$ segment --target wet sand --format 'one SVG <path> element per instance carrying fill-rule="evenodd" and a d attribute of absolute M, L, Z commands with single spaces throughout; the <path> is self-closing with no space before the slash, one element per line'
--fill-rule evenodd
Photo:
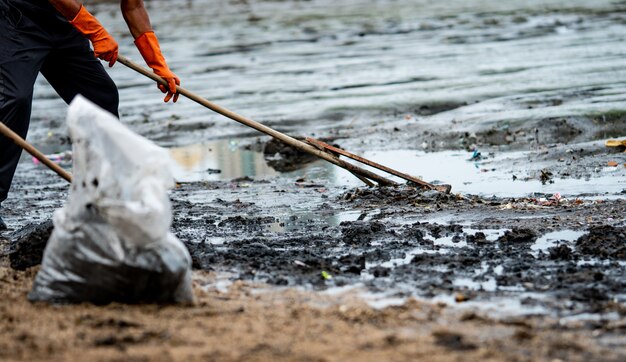
<path fill-rule="evenodd" d="M 393 361 L 422 360 L 437 361 L 510 360 L 527 361 L 550 360 L 587 361 L 623 361 L 623 356 L 610 345 L 598 345 L 595 340 L 597 334 L 610 334 L 616 340 L 623 331 L 623 323 L 606 323 L 592 331 L 579 322 L 562 323 L 555 319 L 537 318 L 494 319 L 435 305 L 412 301 L 399 305 L 376 310 L 349 293 L 342 295 L 323 295 L 286 289 L 259 291 L 259 287 L 238 282 L 223 293 L 214 289 L 214 280 L 210 274 L 197 272 L 195 278 L 196 305 L 187 307 L 110 305 L 103 307 L 81 305 L 69 307 L 25 303 L 24 299 L 35 271 L 17 272 L 0 267 L 0 315 L 4 323 L 0 333 L 0 357 L 4 360 L 122 360 L 311 361 L 380 360 Z"/>
<path fill-rule="evenodd" d="M 19 237 L 36 246 L 51 231 L 45 223 L 66 198 L 67 184 L 24 157 L 2 214 L 12 229 L 0 237 L 0 288 L 7 297 L 0 304 L 4 322 L 1 359 L 73 359 L 87 355 L 99 360 L 137 359 L 296 360 L 624 360 L 626 353 L 623 337 L 626 307 L 626 229 L 626 155 L 623 148 L 604 147 L 605 139 L 626 137 L 626 60 L 623 42 L 625 6 L 624 2 L 547 1 L 532 5 L 522 1 L 369 2 L 336 3 L 318 0 L 309 2 L 152 1 L 148 3 L 167 57 L 188 88 L 239 112 L 297 136 L 314 136 L 431 181 L 451 183 L 454 191 L 448 196 L 404 186 L 397 189 L 368 189 L 351 176 L 321 162 L 308 163 L 283 149 L 266 153 L 268 139 L 184 100 L 175 106 L 162 104 L 149 82 L 118 65 L 110 71 L 120 88 L 122 118 L 133 130 L 171 149 L 179 161 L 178 186 L 170 192 L 174 208 L 173 232 L 188 246 L 193 258 L 198 305 L 191 307 L 123 306 L 47 306 L 30 304 L 24 299 L 36 270 L 13 271 L 10 263 L 36 264 L 36 255 L 10 249 Z M 42 80 L 37 86 L 30 140 L 48 153 L 68 149 L 64 123 L 65 107 Z M 115 6 L 103 1 L 94 11 L 120 37 L 123 53 L 135 56 Z M 182 6 L 176 14 L 164 12 L 171 2 Z"/>

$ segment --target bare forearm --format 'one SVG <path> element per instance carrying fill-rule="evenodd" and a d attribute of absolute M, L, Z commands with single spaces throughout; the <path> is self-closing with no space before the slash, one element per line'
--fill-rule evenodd
<path fill-rule="evenodd" d="M 128 26 L 130 31 L 135 39 L 145 32 L 152 31 L 152 29 L 149 16 L 144 6 L 143 0 L 121 0 L 121 8 L 123 16 Z"/>
<path fill-rule="evenodd" d="M 76 16 L 79 11 L 81 6 L 81 2 L 77 0 L 48 0 L 66 19 L 71 20 Z"/>

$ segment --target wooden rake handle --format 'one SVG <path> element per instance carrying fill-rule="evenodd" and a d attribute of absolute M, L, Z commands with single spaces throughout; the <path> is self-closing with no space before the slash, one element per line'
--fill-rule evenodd
<path fill-rule="evenodd" d="M 328 151 L 333 151 L 361 162 L 416 183 L 423 187 L 449 193 L 450 185 L 432 185 L 411 176 L 378 164 L 343 150 L 337 149 L 318 140 L 308 139 L 314 146 L 296 139 L 211 102 L 200 96 L 177 85 L 178 93 L 226 117 L 257 130 L 302 151 L 318 157 L 349 171 L 366 184 L 372 186 L 370 179 L 383 186 L 397 186 L 397 183 L 370 171 L 340 159 Z M 72 183 L 72 175 L 50 160 L 42 153 L 1 122 L 0 123 L 0 133 L 11 140 L 67 181 Z M 169 86 L 166 81 L 151 71 L 135 63 L 120 54 L 117 60 L 124 65 L 164 86 Z"/>
<path fill-rule="evenodd" d="M 397 183 L 372 172 L 340 159 L 328 153 L 264 125 L 246 117 L 233 112 L 206 99 L 184 88 L 177 86 L 178 93 L 195 102 L 224 116 L 270 136 L 284 143 L 302 151 L 325 160 L 361 177 L 375 181 L 380 185 L 387 186 L 396 186 Z M 118 61 L 129 68 L 147 77 L 164 86 L 168 85 L 166 81 L 151 71 L 133 62 L 122 55 L 118 55 Z"/>

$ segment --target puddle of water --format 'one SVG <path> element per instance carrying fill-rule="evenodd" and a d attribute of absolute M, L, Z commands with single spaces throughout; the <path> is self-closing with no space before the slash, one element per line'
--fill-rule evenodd
<path fill-rule="evenodd" d="M 439 246 L 454 248 L 457 247 L 463 247 L 467 246 L 467 243 L 464 236 L 461 233 L 460 236 L 461 240 L 455 242 L 455 237 L 459 236 L 457 235 L 453 235 L 447 236 L 440 238 L 438 238 L 433 241 L 434 245 Z"/>
<path fill-rule="evenodd" d="M 403 265 L 408 265 L 415 256 L 420 254 L 435 253 L 440 251 L 429 250 L 419 247 L 405 253 L 404 257 L 397 258 L 393 258 L 387 261 L 381 263 L 375 262 L 366 262 L 365 268 L 362 272 L 361 276 L 365 279 L 371 279 L 375 277 L 368 271 L 372 268 L 377 267 L 394 268 Z"/>
<path fill-rule="evenodd" d="M 404 257 L 400 258 L 394 258 L 388 261 L 381 263 L 366 263 L 366 270 L 372 267 L 379 266 L 389 268 L 394 268 L 398 266 L 405 265 L 409 264 L 413 259 L 416 255 L 423 254 L 446 253 L 446 250 L 429 250 L 419 247 L 406 253 Z"/>
<path fill-rule="evenodd" d="M 548 248 L 556 246 L 560 241 L 571 242 L 575 240 L 588 233 L 584 231 L 568 230 L 561 230 L 559 231 L 551 232 L 544 235 L 537 239 L 531 247 L 532 253 L 536 258 L 541 250 L 541 252 L 546 252 Z"/>
<path fill-rule="evenodd" d="M 590 194 L 618 194 L 626 185 L 626 177 L 612 175 L 595 177 L 591 180 L 577 179 L 559 179 L 553 184 L 542 185 L 540 181 L 514 181 L 512 177 L 513 171 L 510 166 L 496 168 L 492 165 L 506 165 L 509 158 L 523 158 L 525 153 L 517 152 L 506 153 L 489 160 L 479 162 L 469 161 L 470 153 L 451 151 L 430 153 L 408 150 L 364 152 L 363 156 L 381 164 L 424 179 L 430 182 L 437 181 L 447 182 L 453 184 L 453 192 L 491 196 L 522 197 L 536 192 L 548 194 L 559 192 L 564 195 L 585 193 Z M 171 148 L 170 152 L 177 165 L 174 171 L 177 180 L 186 182 L 199 181 L 229 180 L 241 177 L 266 178 L 282 176 L 289 178 L 303 177 L 325 184 L 351 187 L 362 186 L 361 182 L 348 172 L 323 161 L 314 162 L 299 170 L 285 173 L 280 173 L 268 166 L 262 153 L 240 148 L 238 140 L 218 140 L 205 144 Z"/>
<path fill-rule="evenodd" d="M 441 302 L 457 308 L 464 309 L 476 310 L 489 313 L 495 316 L 501 317 L 525 315 L 543 315 L 548 314 L 549 310 L 542 306 L 536 305 L 529 306 L 522 303 L 523 298 L 530 297 L 540 300 L 546 297 L 543 295 L 532 293 L 520 293 L 516 298 L 504 297 L 495 297 L 489 300 L 472 300 L 461 303 L 456 303 L 454 295 L 442 294 L 430 299 L 417 298 L 429 302 Z"/>
<path fill-rule="evenodd" d="M 233 140 L 219 140 L 210 143 L 170 148 L 170 154 L 175 162 L 174 175 L 177 180 L 187 182 L 204 181 L 227 180 L 242 177 L 262 177 L 275 176 L 280 174 L 268 166 L 263 157 L 262 153 L 241 149 L 237 141 Z"/>
<path fill-rule="evenodd" d="M 500 154 L 490 159 L 478 162 L 470 161 L 471 153 L 453 151 L 447 151 L 428 153 L 409 150 L 393 150 L 387 151 L 364 152 L 363 156 L 374 161 L 409 174 L 419 177 L 430 182 L 439 181 L 452 184 L 454 192 L 482 195 L 493 195 L 503 197 L 515 197 L 526 196 L 535 192 L 549 194 L 558 192 L 564 195 L 587 193 L 606 194 L 616 194 L 626 187 L 626 172 L 619 170 L 623 175 L 606 175 L 594 176 L 592 180 L 576 179 L 557 179 L 554 184 L 543 185 L 539 180 L 523 181 L 513 179 L 512 175 L 520 172 L 513 169 L 516 160 L 527 159 L 527 152 L 509 152 Z M 338 168 L 334 177 L 337 183 L 353 186 L 360 184 L 350 174 Z"/>

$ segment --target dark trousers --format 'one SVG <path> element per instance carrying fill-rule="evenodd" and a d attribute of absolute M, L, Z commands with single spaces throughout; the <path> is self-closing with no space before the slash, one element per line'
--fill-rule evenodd
<path fill-rule="evenodd" d="M 30 118 L 33 89 L 38 73 L 42 74 L 66 103 L 70 103 L 77 94 L 81 94 L 96 104 L 118 117 L 119 96 L 115 85 L 93 53 L 87 40 L 56 12 L 46 0 L 0 0 L 0 120 L 22 137 L 26 139 Z M 0 135 L 0 203 L 6 199 L 22 150 L 6 137 Z"/>

